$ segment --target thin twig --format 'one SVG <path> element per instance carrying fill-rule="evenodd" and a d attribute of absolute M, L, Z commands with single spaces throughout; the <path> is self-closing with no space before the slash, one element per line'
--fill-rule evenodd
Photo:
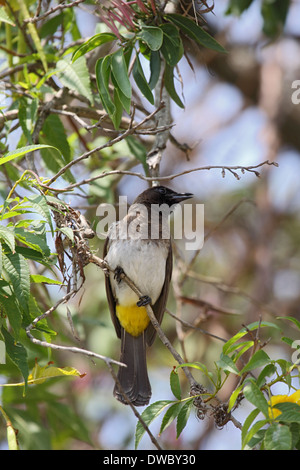
<path fill-rule="evenodd" d="M 58 12 L 56 11 L 61 11 L 67 8 L 72 8 L 84 2 L 86 0 L 76 0 L 72 2 L 67 4 L 66 3 L 62 3 L 55 7 L 53 7 L 49 10 L 43 14 L 39 16 L 37 15 L 31 18 L 26 19 L 22 22 L 25 23 L 35 23 L 44 19 L 53 13 Z"/>

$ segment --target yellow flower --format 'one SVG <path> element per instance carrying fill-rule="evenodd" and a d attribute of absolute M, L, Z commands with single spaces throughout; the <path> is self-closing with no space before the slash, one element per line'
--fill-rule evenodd
<path fill-rule="evenodd" d="M 288 402 L 295 403 L 299 405 L 300 405 L 300 390 L 298 390 L 290 396 L 286 395 L 278 395 L 272 396 L 269 402 L 269 404 L 272 409 L 272 411 L 270 407 L 269 411 L 269 414 L 270 418 L 275 418 L 282 413 L 281 412 L 281 411 L 275 408 L 273 408 L 275 404 Z"/>

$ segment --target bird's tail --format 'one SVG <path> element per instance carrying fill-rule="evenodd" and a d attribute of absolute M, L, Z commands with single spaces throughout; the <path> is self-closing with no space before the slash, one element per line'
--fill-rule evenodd
<path fill-rule="evenodd" d="M 128 333 L 122 328 L 121 339 L 121 353 L 120 362 L 124 363 L 128 367 L 120 367 L 117 376 L 119 382 L 123 390 L 132 404 L 136 406 L 143 406 L 148 404 L 151 397 L 151 388 L 147 372 L 146 353 L 146 343 L 144 333 L 136 337 L 133 336 Z M 120 401 L 125 404 L 128 404 L 121 392 L 116 383 L 114 390 L 114 396 Z"/>

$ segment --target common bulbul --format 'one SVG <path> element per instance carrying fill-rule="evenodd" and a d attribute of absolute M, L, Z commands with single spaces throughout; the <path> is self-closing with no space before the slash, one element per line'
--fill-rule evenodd
<path fill-rule="evenodd" d="M 149 319 L 145 305 L 150 304 L 160 325 L 162 320 L 167 300 L 172 273 L 172 249 L 168 221 L 171 206 L 194 196 L 189 193 L 178 193 L 168 188 L 161 186 L 156 186 L 142 192 L 135 200 L 122 220 L 113 224 L 109 229 L 105 243 L 103 256 L 110 269 L 109 274 L 105 279 L 106 291 L 110 312 L 117 336 L 121 339 L 121 355 L 120 361 L 128 367 L 120 367 L 117 376 L 122 389 L 126 394 L 131 403 L 137 406 L 147 405 L 151 397 L 151 388 L 147 372 L 146 353 L 146 345 L 150 346 L 154 340 L 156 332 Z M 140 299 L 122 278 L 121 273 L 125 273 L 143 295 Z M 116 383 L 114 390 L 114 396 L 123 403 L 127 404 Z"/>

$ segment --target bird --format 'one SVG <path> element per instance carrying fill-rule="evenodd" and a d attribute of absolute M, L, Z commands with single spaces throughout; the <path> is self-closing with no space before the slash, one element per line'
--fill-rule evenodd
<path fill-rule="evenodd" d="M 154 186 L 147 189 L 137 196 L 124 218 L 109 227 L 103 250 L 103 257 L 109 268 L 105 281 L 106 296 L 113 324 L 117 335 L 121 340 L 121 349 L 120 360 L 126 367 L 120 366 L 118 372 L 113 394 L 119 401 L 125 404 L 131 403 L 135 406 L 144 406 L 148 404 L 151 398 L 152 392 L 147 369 L 146 352 L 147 346 L 151 346 L 155 338 L 156 332 L 147 314 L 146 305 L 150 304 L 159 323 L 161 324 L 167 301 L 172 274 L 173 263 L 172 256 L 172 247 L 168 221 L 168 217 L 175 205 L 194 196 L 190 193 L 178 193 L 164 186 Z M 128 277 L 142 294 L 140 298 L 124 280 L 123 273 Z"/>

